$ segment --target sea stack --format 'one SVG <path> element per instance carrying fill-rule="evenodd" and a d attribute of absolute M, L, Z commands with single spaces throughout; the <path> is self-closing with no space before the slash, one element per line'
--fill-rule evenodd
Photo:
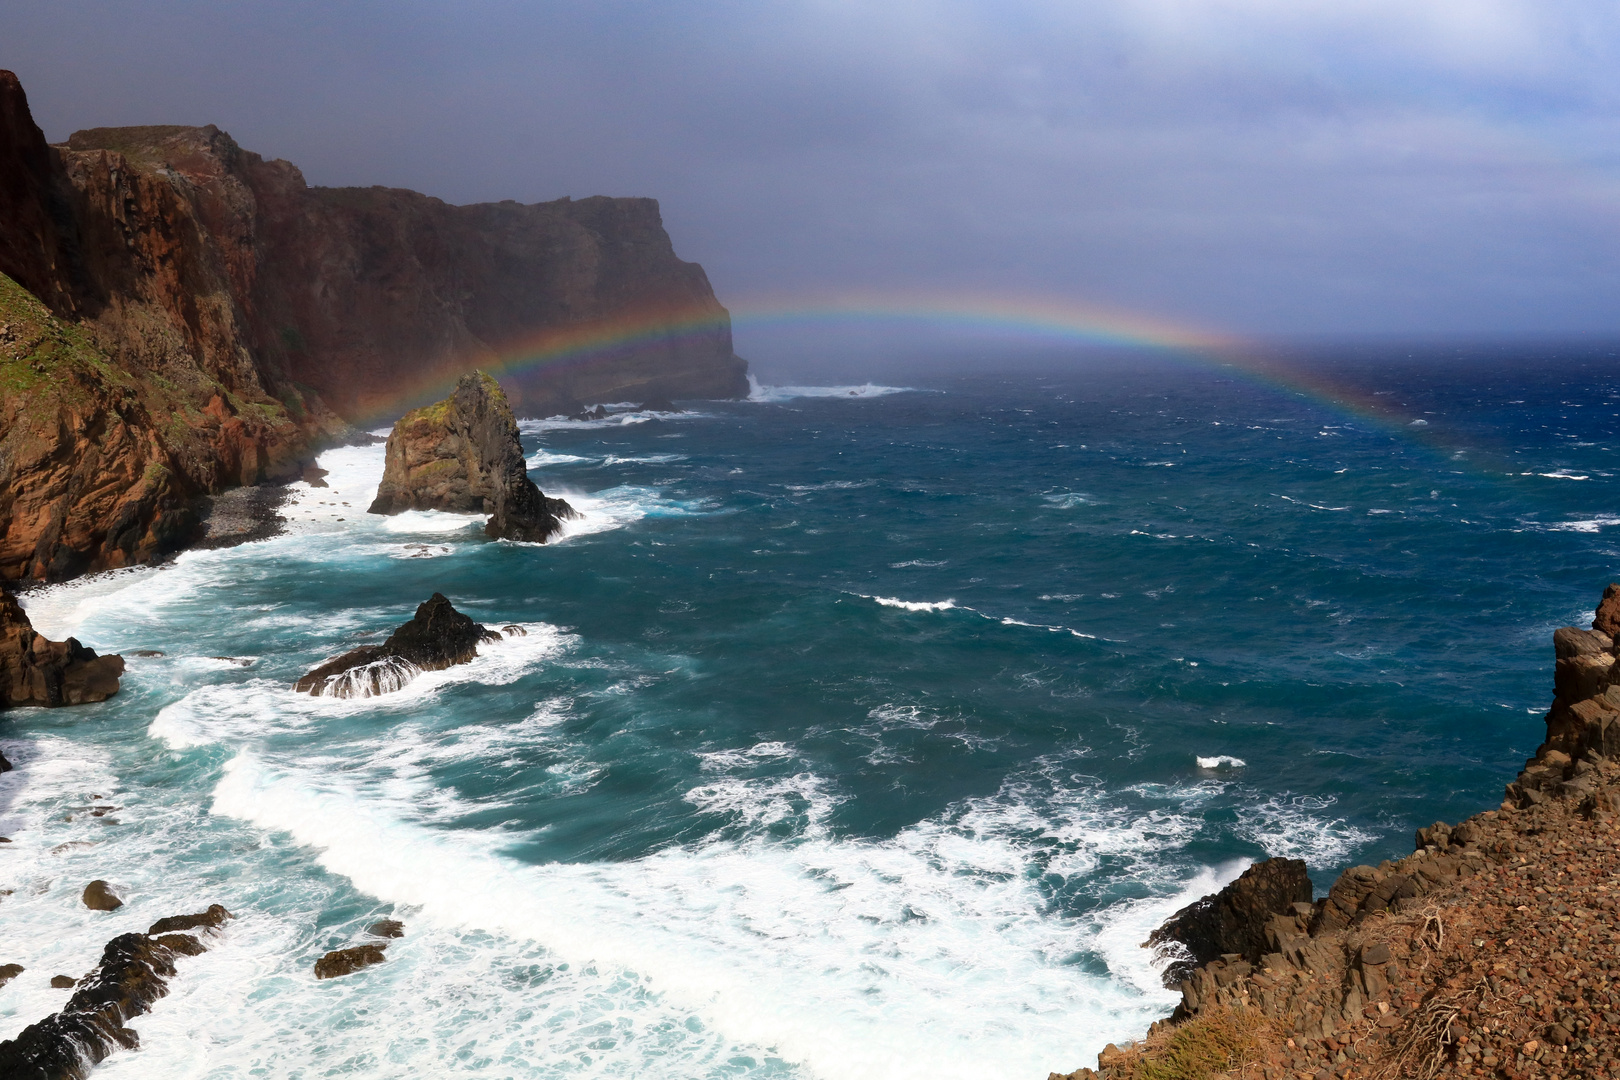
<path fill-rule="evenodd" d="M 399 690 L 422 671 L 443 669 L 475 659 L 480 643 L 500 640 L 502 636 L 456 610 L 447 598 L 438 593 L 419 606 L 413 619 L 397 628 L 382 645 L 363 646 L 323 663 L 296 681 L 295 691 L 316 696 L 367 697 Z M 509 626 L 508 631 L 523 632 L 518 628 Z"/>
<path fill-rule="evenodd" d="M 0 590 L 0 707 L 33 705 L 56 706 L 102 701 L 116 693 L 125 666 L 121 655 L 100 656 L 71 637 L 64 642 L 52 642 L 34 630 L 25 611 L 11 594 Z"/>
<path fill-rule="evenodd" d="M 559 530 L 561 521 L 578 515 L 564 500 L 547 498 L 529 478 L 516 424 L 505 394 L 495 379 L 479 370 L 461 377 L 449 398 L 406 414 L 395 425 L 387 441 L 385 473 L 369 513 L 394 514 L 411 509 L 491 514 L 485 530 L 489 537 L 542 543 Z"/>

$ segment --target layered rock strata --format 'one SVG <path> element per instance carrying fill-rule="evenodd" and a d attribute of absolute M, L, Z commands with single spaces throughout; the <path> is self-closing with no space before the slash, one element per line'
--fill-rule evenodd
<path fill-rule="evenodd" d="M 76 982 L 74 994 L 60 1011 L 24 1029 L 14 1039 L 0 1043 L 0 1076 L 22 1080 L 85 1080 L 93 1067 L 119 1048 L 138 1049 L 138 1033 L 126 1026 L 129 1020 L 148 1011 L 154 1002 L 167 994 L 167 981 L 176 975 L 175 958 L 200 954 L 207 949 L 200 936 L 175 931 L 219 927 L 231 916 L 221 905 L 213 905 L 204 913 L 161 920 L 144 933 L 125 933 L 109 941 L 95 970 Z"/>
<path fill-rule="evenodd" d="M 1259 957 L 1238 949 L 1200 965 L 1181 982 L 1182 1002 L 1139 1043 L 1105 1049 L 1096 1068 L 1051 1076 L 1056 1080 L 1144 1080 L 1149 1077 L 1248 1077 L 1278 1080 L 1413 1076 L 1588 1077 L 1620 1075 L 1620 747 L 1608 741 L 1620 718 L 1613 694 L 1620 684 L 1610 631 L 1620 630 L 1620 586 L 1610 585 L 1594 622 L 1605 629 L 1562 628 L 1554 634 L 1557 697 L 1546 718 L 1547 740 L 1507 789 L 1502 805 L 1451 827 L 1441 822 L 1417 831 L 1414 855 L 1343 872 L 1325 897 L 1267 918 Z"/>
<path fill-rule="evenodd" d="M 64 642 L 52 642 L 34 630 L 26 613 L 13 596 L 0 590 L 0 708 L 29 705 L 56 706 L 101 701 L 117 693 L 125 665 L 121 656 L 114 654 L 100 656 L 71 637 Z"/>
<path fill-rule="evenodd" d="M 56 579 L 160 558 L 196 539 L 201 499 L 232 487 L 297 477 L 318 448 L 353 434 L 344 420 L 366 421 L 436 395 L 464 370 L 497 357 L 536 356 L 552 361 L 511 381 L 521 411 L 541 415 L 573 411 L 581 401 L 746 395 L 746 365 L 732 353 L 729 315 L 715 299 L 702 268 L 676 258 L 654 200 L 597 198 L 523 205 L 512 202 L 458 207 L 407 190 L 310 188 L 296 167 L 247 152 L 215 127 L 100 128 L 77 132 L 64 145 L 46 145 L 15 74 L 0 71 L 0 580 Z"/>
<path fill-rule="evenodd" d="M 383 644 L 357 648 L 321 664 L 296 681 L 294 690 L 315 696 L 364 697 L 397 691 L 423 670 L 439 670 L 471 661 L 477 656 L 480 643 L 500 640 L 502 636 L 456 610 L 444 595 L 437 593 L 418 607 L 413 619 L 397 628 Z"/>
<path fill-rule="evenodd" d="M 491 537 L 542 543 L 561 528 L 561 520 L 579 516 L 565 500 L 545 497 L 529 477 L 516 422 L 502 388 L 492 376 L 476 371 L 462 376 L 450 398 L 407 414 L 394 425 L 387 442 L 384 474 L 369 513 L 394 514 L 409 510 L 436 510 L 491 514 L 485 533 Z"/>

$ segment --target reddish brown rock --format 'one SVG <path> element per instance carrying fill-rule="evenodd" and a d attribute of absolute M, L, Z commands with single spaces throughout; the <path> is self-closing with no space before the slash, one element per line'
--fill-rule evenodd
<path fill-rule="evenodd" d="M 412 509 L 491 513 L 485 532 L 493 537 L 542 543 L 560 528 L 560 520 L 577 514 L 564 500 L 546 498 L 528 476 L 517 427 L 505 394 L 495 379 L 480 371 L 462 376 L 450 398 L 407 414 L 395 424 L 387 442 L 385 472 L 369 513 L 392 514 Z"/>
<path fill-rule="evenodd" d="M 0 707 L 29 705 L 56 706 L 102 701 L 116 693 L 125 664 L 117 654 L 100 656 L 71 637 L 64 642 L 53 642 L 34 631 L 27 615 L 13 597 L 0 590 Z"/>
<path fill-rule="evenodd" d="M 1612 583 L 1606 587 L 1595 613 L 1592 629 L 1613 638 L 1620 632 L 1620 584 Z"/>
<path fill-rule="evenodd" d="M 100 911 L 111 911 L 123 906 L 123 901 L 106 881 L 98 879 L 89 883 L 82 892 L 82 901 L 87 908 Z"/>
<path fill-rule="evenodd" d="M 569 359 L 511 379 L 513 400 L 525 415 L 569 411 L 582 401 L 741 396 L 747 392 L 745 364 L 732 353 L 729 315 L 715 299 L 702 268 L 676 258 L 654 200 L 600 198 L 455 207 L 408 190 L 309 188 L 295 166 L 246 152 L 216 127 L 145 127 L 80 130 L 65 145 L 46 146 L 15 75 L 0 71 L 0 579 L 56 579 L 160 558 L 197 537 L 199 500 L 231 487 L 300 476 L 316 448 L 353 434 L 340 417 L 369 421 L 438 394 L 467 368 L 512 354 Z"/>

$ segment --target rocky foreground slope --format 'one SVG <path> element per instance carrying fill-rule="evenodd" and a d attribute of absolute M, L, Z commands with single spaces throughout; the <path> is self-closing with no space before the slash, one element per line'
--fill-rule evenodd
<path fill-rule="evenodd" d="M 1219 893 L 1180 913 L 1156 937 L 1159 945 L 1178 940 L 1191 951 L 1219 938 L 1226 952 L 1184 971 L 1181 1005 L 1139 1043 L 1105 1049 L 1096 1068 L 1052 1075 L 1053 1080 L 1166 1080 L 1221 1076 L 1292 1080 L 1455 1076 L 1514 1077 L 1620 1077 L 1620 673 L 1612 635 L 1620 631 L 1620 585 L 1610 585 L 1591 629 L 1565 628 L 1556 632 L 1556 699 L 1547 716 L 1547 740 L 1507 790 L 1502 805 L 1452 827 L 1439 823 L 1418 831 L 1416 853 L 1403 859 L 1345 870 L 1326 897 L 1311 903 L 1290 900 L 1276 882 L 1298 877 L 1286 860 L 1268 860 Z"/>
<path fill-rule="evenodd" d="M 193 540 L 204 498 L 235 486 L 295 477 L 319 447 L 347 437 L 350 422 L 367 423 L 436 396 L 467 369 L 586 340 L 603 345 L 513 376 L 510 387 L 520 413 L 572 412 L 581 402 L 665 397 L 730 397 L 747 393 L 745 364 L 732 353 L 729 319 L 699 266 L 677 259 L 652 199 L 607 199 L 456 206 L 408 190 L 311 188 L 293 164 L 259 158 L 214 127 L 103 128 L 77 132 L 63 145 L 47 145 L 14 74 L 0 70 L 0 580 L 62 578 L 156 558 Z"/>

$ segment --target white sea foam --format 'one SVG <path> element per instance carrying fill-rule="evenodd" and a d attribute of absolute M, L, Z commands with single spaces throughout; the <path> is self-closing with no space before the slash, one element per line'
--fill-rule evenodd
<path fill-rule="evenodd" d="M 1059 492 L 1042 496 L 1043 500 L 1060 509 L 1071 509 L 1092 503 L 1094 499 L 1090 495 L 1078 492 Z"/>
<path fill-rule="evenodd" d="M 715 512 L 718 508 L 707 499 L 681 500 L 666 497 L 656 488 L 633 485 L 619 486 L 588 493 L 557 489 L 548 493 L 564 499 L 583 516 L 563 521 L 561 531 L 548 542 L 554 544 L 580 537 L 623 527 L 648 517 L 681 517 Z"/>
<path fill-rule="evenodd" d="M 1583 481 L 1592 479 L 1589 475 L 1575 473 L 1571 470 L 1565 469 L 1559 469 L 1554 471 L 1535 474 L 1541 477 L 1577 481 Z"/>
<path fill-rule="evenodd" d="M 1163 914 L 1213 887 L 1205 875 L 1161 901 L 1118 906 L 1093 919 L 1051 918 L 1037 872 L 1068 872 L 1064 859 L 1081 868 L 1107 853 L 1148 860 L 1193 835 L 1197 823 L 1168 814 L 1143 817 L 1112 813 L 1096 789 L 1065 789 L 1061 768 L 1012 780 L 994 797 L 966 802 L 887 841 L 840 839 L 826 832 L 825 815 L 840 798 L 826 781 L 807 774 L 695 788 L 693 800 L 734 818 L 743 835 L 665 851 L 628 862 L 528 865 L 503 855 L 498 834 L 425 828 L 410 797 L 360 798 L 338 778 L 276 769 L 245 753 L 231 762 L 215 791 L 214 811 L 293 838 L 317 850 L 317 861 L 362 890 L 410 911 L 411 932 L 508 954 L 541 944 L 539 959 L 634 988 L 645 1009 L 700 1018 L 738 1046 L 759 1046 L 818 1075 L 849 1077 L 1015 1077 L 1093 1056 L 1103 1042 L 1133 1033 L 1174 1000 L 1158 983 L 1153 956 L 1135 946 Z M 1113 973 L 1102 978 L 1070 965 L 1070 957 L 1100 949 Z M 739 752 L 740 764 L 781 760 L 782 749 L 767 743 Z M 643 1061 L 643 1075 L 691 1076 L 680 1064 Z M 787 824 L 798 826 L 797 840 L 785 843 L 766 834 Z M 603 1061 L 627 1064 L 613 1047 Z M 1042 811 L 1030 798 L 1053 802 Z"/>
<path fill-rule="evenodd" d="M 748 400 L 754 402 L 781 402 L 799 398 L 872 398 L 910 391 L 914 388 L 885 386 L 871 383 L 837 386 L 763 386 L 750 374 L 749 379 L 751 390 Z"/>
<path fill-rule="evenodd" d="M 544 449 L 540 449 L 526 459 L 526 465 L 529 470 L 536 470 L 551 465 L 577 464 L 596 461 L 596 458 L 586 456 L 551 452 Z"/>
<path fill-rule="evenodd" d="M 865 597 L 875 600 L 879 605 L 915 612 L 936 612 L 954 609 L 958 607 L 952 599 L 935 602 L 920 601 L 916 602 L 887 597 L 875 596 Z"/>
<path fill-rule="evenodd" d="M 1336 799 L 1330 796 L 1301 796 L 1277 795 L 1247 807 L 1239 816 L 1235 829 L 1238 834 L 1263 849 L 1268 855 L 1302 859 L 1314 866 L 1330 866 L 1343 863 L 1351 852 L 1373 840 L 1373 835 L 1351 825 L 1342 818 L 1329 818 L 1320 813 L 1334 806 Z"/>
<path fill-rule="evenodd" d="M 1213 770 L 1224 768 L 1245 768 L 1247 763 L 1242 759 L 1228 755 L 1207 756 L 1195 756 L 1196 763 L 1200 769 Z"/>
<path fill-rule="evenodd" d="M 1537 526 L 1546 531 L 1562 531 L 1586 533 L 1598 533 L 1604 528 L 1620 525 L 1620 517 L 1612 515 L 1599 515 L 1589 518 L 1542 525 Z"/>

